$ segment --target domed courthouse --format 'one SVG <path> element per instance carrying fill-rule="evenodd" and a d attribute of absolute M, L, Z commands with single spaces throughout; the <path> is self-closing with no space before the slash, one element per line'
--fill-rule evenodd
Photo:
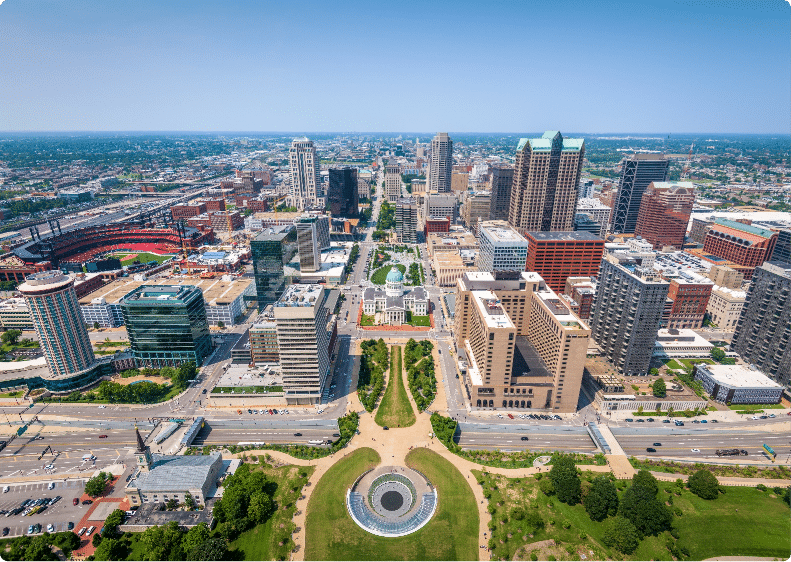
<path fill-rule="evenodd" d="M 410 290 L 405 291 L 403 287 L 403 275 L 398 268 L 392 267 L 386 278 L 385 289 L 375 288 L 367 288 L 363 295 L 363 312 L 367 315 L 375 315 L 381 312 L 379 323 L 388 325 L 401 326 L 406 320 L 406 312 L 419 316 L 428 315 L 428 299 L 424 287 L 415 287 Z"/>

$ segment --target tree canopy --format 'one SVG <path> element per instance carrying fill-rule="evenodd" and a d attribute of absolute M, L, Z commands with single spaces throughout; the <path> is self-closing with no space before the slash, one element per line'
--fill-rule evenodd
<path fill-rule="evenodd" d="M 581 482 L 578 475 L 576 465 L 572 456 L 568 455 L 557 454 L 553 456 L 552 467 L 549 473 L 549 477 L 554 487 L 556 495 L 560 501 L 569 505 L 574 505 L 579 502 L 581 494 Z"/>
<path fill-rule="evenodd" d="M 656 493 L 649 487 L 640 486 L 633 483 L 626 491 L 621 499 L 618 514 L 631 522 L 641 536 L 654 535 L 670 528 L 672 521 L 672 515 L 665 505 L 656 497 Z"/>
<path fill-rule="evenodd" d="M 634 525 L 627 519 L 620 516 L 608 518 L 604 523 L 604 526 L 602 539 L 605 545 L 612 547 L 622 553 L 627 554 L 632 554 L 639 544 L 640 538 Z"/>
<path fill-rule="evenodd" d="M 653 383 L 652 388 L 654 396 L 659 397 L 666 397 L 667 388 L 664 379 L 659 378 Z"/>
<path fill-rule="evenodd" d="M 591 487 L 583 502 L 586 511 L 591 519 L 595 521 L 601 521 L 610 516 L 616 515 L 619 503 L 617 491 L 609 477 L 605 475 L 601 475 L 593 480 Z"/>
<path fill-rule="evenodd" d="M 719 494 L 719 483 L 717 478 L 709 470 L 701 469 L 694 473 L 688 480 L 689 489 L 695 494 L 703 499 L 711 500 L 717 498 Z"/>

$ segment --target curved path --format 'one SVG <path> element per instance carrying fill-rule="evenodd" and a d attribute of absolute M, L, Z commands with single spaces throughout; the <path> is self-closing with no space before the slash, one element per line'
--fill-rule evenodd
<path fill-rule="evenodd" d="M 430 415 L 426 412 L 417 415 L 416 424 L 410 427 L 385 430 L 374 422 L 374 414 L 367 413 L 358 398 L 356 392 L 352 392 L 347 401 L 347 413 L 354 411 L 360 412 L 359 435 L 354 436 L 345 449 L 324 458 L 309 461 L 294 458 L 284 453 L 265 450 L 240 453 L 234 456 L 239 457 L 245 454 L 267 454 L 281 462 L 304 466 L 310 465 L 317 467 L 303 493 L 305 498 L 297 502 L 298 512 L 294 519 L 297 530 L 293 537 L 298 549 L 292 556 L 292 560 L 304 560 L 306 511 L 309 499 L 319 480 L 336 461 L 359 448 L 368 447 L 379 451 L 382 465 L 395 465 L 406 466 L 405 458 L 412 448 L 425 447 L 442 456 L 456 467 L 468 481 L 479 509 L 479 545 L 487 545 L 488 541 L 484 534 L 488 532 L 488 526 L 491 517 L 487 510 L 488 504 L 472 472 L 484 470 L 512 478 L 526 477 L 541 472 L 547 472 L 549 468 L 535 467 L 515 469 L 487 467 L 462 458 L 450 452 L 438 439 L 432 438 L 433 432 L 430 421 Z M 439 358 L 436 348 L 432 351 L 437 369 L 437 395 L 429 410 L 447 415 L 445 389 Z M 608 458 L 608 466 L 588 465 L 583 470 L 622 473 L 629 472 L 625 466 L 621 466 L 624 461 L 628 464 L 628 460 Z M 356 389 L 360 350 L 359 341 L 354 357 L 354 367 L 350 389 Z M 406 369 L 402 369 L 402 374 L 409 399 L 414 411 L 418 412 L 406 379 Z M 756 479 L 734 479 L 728 480 L 740 480 L 741 484 L 728 482 L 729 485 L 756 485 L 761 481 Z M 479 560 L 490 560 L 488 549 L 479 548 Z M 386 343 L 396 345 L 405 344 L 404 339 L 386 338 Z"/>

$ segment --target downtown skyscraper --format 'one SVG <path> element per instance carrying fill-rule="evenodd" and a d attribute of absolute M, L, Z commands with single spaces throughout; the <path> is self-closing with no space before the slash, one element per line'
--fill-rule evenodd
<path fill-rule="evenodd" d="M 512 188 L 510 196 L 509 223 L 522 234 L 531 231 L 573 231 L 578 187 L 585 149 L 584 138 L 563 138 L 559 131 L 547 131 L 541 138 L 526 138 L 520 139 L 517 149 Z"/>
<path fill-rule="evenodd" d="M 429 168 L 427 188 L 427 192 L 451 193 L 451 186 L 453 163 L 452 155 L 453 143 L 447 133 L 438 133 L 431 141 L 431 155 L 429 163 Z"/>
<path fill-rule="evenodd" d="M 626 159 L 623 164 L 618 190 L 614 204 L 611 232 L 616 233 L 634 233 L 636 226 L 643 194 L 652 182 L 665 182 L 668 175 L 669 161 L 663 154 L 647 153 L 637 153 Z"/>
<path fill-rule="evenodd" d="M 302 210 L 309 207 L 319 206 L 323 204 L 321 200 L 323 196 L 320 183 L 320 167 L 313 142 L 303 136 L 293 140 L 289 153 L 290 176 L 291 186 L 290 197 L 292 205 Z"/>

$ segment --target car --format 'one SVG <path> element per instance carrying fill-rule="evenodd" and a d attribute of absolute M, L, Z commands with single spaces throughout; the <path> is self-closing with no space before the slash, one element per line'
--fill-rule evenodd
<path fill-rule="evenodd" d="M 775 418 L 776 416 L 775 414 L 771 414 L 770 413 L 769 418 Z"/>
<path fill-rule="evenodd" d="M 514 416 L 513 415 L 509 413 L 508 416 L 510 419 L 514 419 Z"/>
<path fill-rule="evenodd" d="M 704 424 L 708 423 L 708 420 L 702 419 L 704 420 L 700 420 L 700 423 L 704 423 Z"/>
<path fill-rule="evenodd" d="M 672 422 L 668 419 L 664 419 L 666 420 L 662 420 L 662 423 L 668 423 L 668 424 Z"/>
<path fill-rule="evenodd" d="M 274 414 L 278 414 L 278 410 L 276 409 L 272 409 L 272 413 Z"/>
<path fill-rule="evenodd" d="M 106 407 L 106 405 L 101 405 L 97 408 L 101 409 L 105 409 Z"/>
<path fill-rule="evenodd" d="M 54 465 L 53 464 L 49 464 L 44 467 L 47 470 L 52 470 L 54 469 Z"/>
<path fill-rule="evenodd" d="M 96 528 L 95 526 L 91 526 L 87 529 L 86 534 L 86 536 L 90 536 L 92 533 Z"/>
<path fill-rule="evenodd" d="M 10 488 L 7 484 L 6 486 L 3 487 L 3 493 L 5 493 L 9 492 Z"/>
<path fill-rule="evenodd" d="M 760 419 L 768 419 L 768 416 L 767 415 L 764 415 L 760 416 Z"/>
<path fill-rule="evenodd" d="M 82 505 L 90 505 L 94 502 L 92 500 L 88 499 L 82 501 Z"/>
<path fill-rule="evenodd" d="M 207 389 L 205 387 L 202 391 L 202 394 L 206 394 L 207 393 Z"/>
<path fill-rule="evenodd" d="M 719 423 L 718 420 L 714 419 L 710 421 L 712 422 L 710 423 Z"/>
<path fill-rule="evenodd" d="M 645 419 L 641 418 L 640 418 L 636 420 L 638 421 L 637 422 L 641 423 L 645 423 Z"/>
<path fill-rule="evenodd" d="M 302 435 L 302 433 L 301 433 L 297 432 L 299 433 L 294 433 L 294 436 L 297 437 L 301 437 Z"/>
<path fill-rule="evenodd" d="M 700 453 L 700 450 L 695 448 L 694 448 L 690 450 L 692 451 L 690 452 L 696 453 Z"/>
<path fill-rule="evenodd" d="M 50 490 L 54 489 L 55 485 L 55 483 L 54 482 L 50 482 L 48 485 L 48 489 Z"/>
<path fill-rule="evenodd" d="M 73 522 L 68 522 L 67 526 L 67 530 L 73 530 L 75 526 Z"/>
<path fill-rule="evenodd" d="M 647 418 L 647 420 L 645 421 L 649 422 L 653 422 L 655 421 L 654 418 Z"/>
<path fill-rule="evenodd" d="M 523 441 L 527 441 L 530 439 L 526 436 L 522 436 L 521 439 Z"/>
<path fill-rule="evenodd" d="M 760 418 L 757 416 L 752 416 L 751 420 L 752 419 L 753 420 L 757 420 Z"/>
<path fill-rule="evenodd" d="M 334 437 L 340 437 L 340 434 L 339 433 L 335 433 L 331 435 Z"/>
<path fill-rule="evenodd" d="M 742 456 L 746 456 L 748 455 L 748 451 L 742 449 L 741 451 L 740 449 L 740 453 Z"/>
<path fill-rule="evenodd" d="M 247 410 L 248 414 L 253 414 L 253 411 L 250 409 Z"/>
<path fill-rule="evenodd" d="M 387 426 L 383 426 L 383 430 L 389 430 L 389 427 Z"/>
<path fill-rule="evenodd" d="M 74 498 L 73 501 L 73 505 L 76 506 L 79 504 L 79 500 L 78 498 Z"/>
<path fill-rule="evenodd" d="M 82 527 L 78 533 L 78 536 L 80 536 L 84 535 L 87 529 L 86 527 Z"/>
<path fill-rule="evenodd" d="M 625 418 L 625 422 L 631 422 L 635 421 L 631 418 L 627 418 L 626 420 Z"/>
<path fill-rule="evenodd" d="M 700 420 L 692 420 L 692 423 L 699 424 L 700 422 Z"/>
<path fill-rule="evenodd" d="M 40 533 L 42 530 L 42 525 L 39 523 L 38 523 L 34 525 L 34 532 L 36 533 Z"/>
<path fill-rule="evenodd" d="M 2 531 L 2 536 L 6 536 L 9 534 L 10 530 L 8 527 L 4 527 Z"/>
<path fill-rule="evenodd" d="M 33 534 L 34 530 L 34 525 L 29 525 L 27 532 L 27 534 Z"/>
<path fill-rule="evenodd" d="M 45 438 L 42 436 L 38 436 L 34 437 L 34 440 L 42 440 Z"/>
<path fill-rule="evenodd" d="M 652 444 L 654 445 L 652 446 L 657 447 L 661 446 L 663 445 L 659 442 L 656 442 Z"/>
<path fill-rule="evenodd" d="M 51 524 L 48 524 L 46 528 L 48 533 L 53 533 L 55 529 L 54 525 L 50 523 Z"/>
<path fill-rule="evenodd" d="M 50 505 L 53 505 L 62 499 L 62 496 L 56 496 L 50 503 Z"/>
<path fill-rule="evenodd" d="M 648 447 L 647 446 L 646 451 L 650 453 L 655 453 L 656 451 L 656 449 L 652 447 Z"/>
<path fill-rule="evenodd" d="M 677 421 L 679 420 L 675 421 L 675 425 L 678 426 L 683 426 L 685 425 L 683 421 Z"/>

